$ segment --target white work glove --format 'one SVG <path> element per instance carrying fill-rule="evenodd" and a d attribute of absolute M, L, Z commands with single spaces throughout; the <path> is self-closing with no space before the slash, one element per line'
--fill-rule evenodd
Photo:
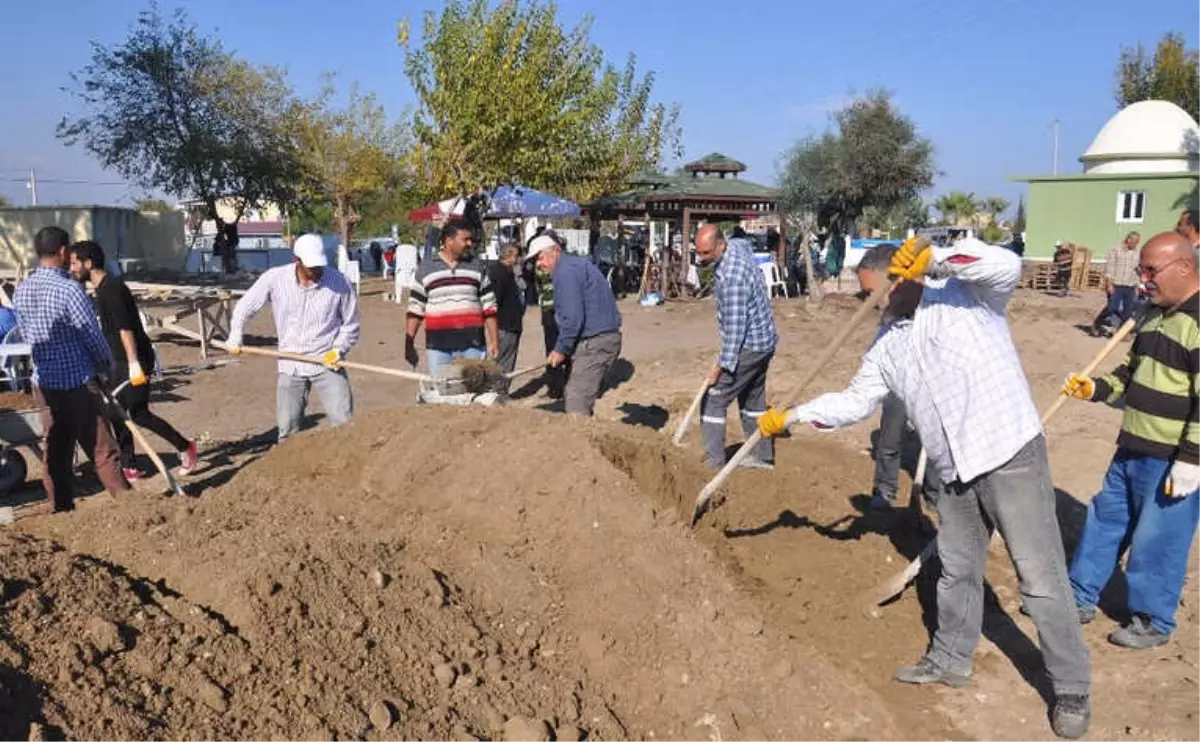
<path fill-rule="evenodd" d="M 135 360 L 129 363 L 129 381 L 132 387 L 139 387 L 147 384 L 147 378 L 139 362 Z"/>
<path fill-rule="evenodd" d="M 224 344 L 226 350 L 230 355 L 237 356 L 241 354 L 242 350 L 242 344 L 241 335 L 228 338 Z"/>
<path fill-rule="evenodd" d="M 1168 497 L 1182 498 L 1196 492 L 1200 487 L 1200 465 L 1185 462 L 1177 459 L 1172 465 L 1164 490 Z"/>

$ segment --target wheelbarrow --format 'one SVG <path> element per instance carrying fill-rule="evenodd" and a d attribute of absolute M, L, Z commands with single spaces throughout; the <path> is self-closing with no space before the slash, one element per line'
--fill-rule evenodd
<path fill-rule="evenodd" d="M 27 464 L 23 456 L 15 447 L 27 446 L 41 459 L 41 445 L 44 432 L 42 417 L 44 408 L 33 408 L 23 410 L 0 410 L 0 496 L 6 494 L 23 483 L 27 475 Z"/>

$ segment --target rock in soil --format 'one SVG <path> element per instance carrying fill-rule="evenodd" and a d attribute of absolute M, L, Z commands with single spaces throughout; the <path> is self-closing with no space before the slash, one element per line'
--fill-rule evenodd
<path fill-rule="evenodd" d="M 550 726 L 544 721 L 531 719 L 526 717 L 519 716 L 511 718 L 504 723 L 502 730 L 504 742 L 548 742 L 552 739 Z"/>

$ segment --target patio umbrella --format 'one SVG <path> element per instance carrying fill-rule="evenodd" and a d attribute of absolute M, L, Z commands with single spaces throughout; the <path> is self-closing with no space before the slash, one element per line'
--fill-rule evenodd
<path fill-rule="evenodd" d="M 517 216 L 528 217 L 576 217 L 580 215 L 580 207 L 572 201 L 524 186 L 502 185 L 491 194 L 491 208 L 485 218 L 492 219 L 512 218 Z"/>

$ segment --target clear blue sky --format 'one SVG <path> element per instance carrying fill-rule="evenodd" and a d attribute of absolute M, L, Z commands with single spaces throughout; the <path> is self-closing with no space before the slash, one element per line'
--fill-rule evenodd
<path fill-rule="evenodd" d="M 1052 119 L 1061 119 L 1061 170 L 1078 171 L 1078 156 L 1115 109 L 1112 93 L 1119 46 L 1140 41 L 1151 47 L 1166 30 L 1179 30 L 1195 47 L 1200 21 L 1196 0 L 875 0 L 823 3 L 794 0 L 560 0 L 560 18 L 570 25 L 586 14 L 594 15 L 593 39 L 616 63 L 636 51 L 640 68 L 655 71 L 658 98 L 681 103 L 686 160 L 717 150 L 748 163 L 750 180 L 774 184 L 779 157 L 795 140 L 826 127 L 830 111 L 855 93 L 885 86 L 936 147 L 941 176 L 927 198 L 956 188 L 1015 199 L 1024 190 L 1009 177 L 1052 170 Z M 6 7 L 0 58 L 5 106 L 0 118 L 0 192 L 19 204 L 29 203 L 22 170 L 37 168 L 41 203 L 128 203 L 143 190 L 123 185 L 100 185 L 121 179 L 102 170 L 84 151 L 65 147 L 54 136 L 55 124 L 73 103 L 61 89 L 88 58 L 90 41 L 118 44 L 145 3 L 134 0 L 35 0 Z M 397 19 L 407 13 L 419 34 L 421 12 L 441 3 L 385 0 L 293 0 L 287 3 L 208 0 L 186 4 L 202 31 L 218 31 L 227 48 L 252 61 L 285 66 L 300 92 L 313 91 L 322 71 L 331 70 L 376 92 L 394 116 L 413 101 L 395 39 Z M 88 184 L 53 184 L 50 179 L 87 180 Z"/>

